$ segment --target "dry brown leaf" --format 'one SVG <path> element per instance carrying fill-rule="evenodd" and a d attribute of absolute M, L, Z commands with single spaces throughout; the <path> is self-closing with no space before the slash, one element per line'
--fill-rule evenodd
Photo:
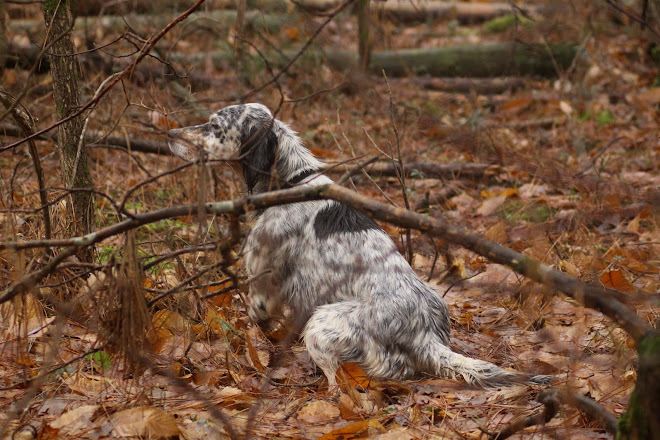
<path fill-rule="evenodd" d="M 283 29 L 289 39 L 290 40 L 295 41 L 299 39 L 299 31 L 298 29 L 294 27 L 284 26 Z"/>
<path fill-rule="evenodd" d="M 139 437 L 155 439 L 175 437 L 179 435 L 180 431 L 177 425 L 174 416 L 158 408 L 148 406 L 144 406 L 121 411 L 114 414 L 110 417 L 110 422 L 114 427 L 113 434 L 120 437 Z"/>
<path fill-rule="evenodd" d="M 214 307 L 210 307 L 207 311 L 205 315 L 204 319 L 212 333 L 217 336 L 224 336 L 228 331 L 227 321 L 227 317 L 225 311 Z"/>
<path fill-rule="evenodd" d="M 484 233 L 484 237 L 488 239 L 497 243 L 504 244 L 507 240 L 507 235 L 506 222 L 500 221 L 492 226 Z"/>
<path fill-rule="evenodd" d="M 521 111 L 528 106 L 533 102 L 531 98 L 525 97 L 519 97 L 508 100 L 500 106 L 500 110 L 504 112 L 505 111 Z"/>
<path fill-rule="evenodd" d="M 5 302 L 0 306 L 0 327 L 5 329 L 0 335 L 4 335 L 3 339 L 7 339 L 28 336 L 35 338 L 45 333 L 48 326 L 56 317 L 46 317 L 43 306 L 32 294 L 28 294 L 14 298 L 12 301 Z"/>
<path fill-rule="evenodd" d="M 257 370 L 263 372 L 268 364 L 269 360 L 269 352 L 262 350 L 256 350 L 252 341 L 253 338 L 248 335 L 245 339 L 246 344 L 248 351 L 249 356 L 247 358 L 250 364 Z"/>
<path fill-rule="evenodd" d="M 230 292 L 224 292 L 226 293 L 219 294 L 211 298 L 209 302 L 213 307 L 220 308 L 229 308 L 232 306 L 233 294 Z M 214 286 L 209 289 L 209 294 L 213 294 L 212 293 L 228 287 L 231 285 L 231 279 L 225 283 L 218 286 Z"/>
<path fill-rule="evenodd" d="M 336 405 L 329 402 L 321 401 L 314 401 L 302 407 L 297 413 L 296 416 L 300 421 L 311 424 L 325 424 L 330 422 L 340 416 L 340 412 Z"/>
<path fill-rule="evenodd" d="M 116 384 L 115 381 L 107 377 L 88 374 L 82 372 L 78 372 L 73 374 L 64 380 L 64 383 L 73 391 L 86 396 L 90 396 L 95 395 L 109 388 L 114 388 Z"/>
<path fill-rule="evenodd" d="M 451 198 L 447 201 L 447 205 L 450 209 L 454 209 L 461 213 L 470 210 L 479 203 L 477 202 L 478 201 L 464 192 Z"/>
<path fill-rule="evenodd" d="M 465 263 L 463 259 L 459 257 L 455 259 L 449 269 L 448 274 L 461 279 L 467 279 L 468 275 L 465 267 Z"/>
<path fill-rule="evenodd" d="M 626 227 L 626 231 L 631 233 L 638 234 L 639 234 L 640 222 L 641 218 L 641 214 L 639 214 L 631 220 Z"/>
<path fill-rule="evenodd" d="M 183 316 L 176 312 L 164 309 L 156 312 L 152 319 L 153 328 L 163 328 L 171 331 L 174 333 L 183 333 L 187 331 L 188 321 Z"/>
<path fill-rule="evenodd" d="M 377 434 L 384 433 L 385 429 L 379 421 L 375 419 L 371 419 L 369 420 L 363 420 L 352 423 L 348 425 L 331 431 L 322 436 L 317 440 L 337 440 L 342 439 L 346 440 L 356 438 L 369 438 Z"/>
<path fill-rule="evenodd" d="M 357 364 L 352 362 L 348 362 L 341 365 L 336 372 L 336 379 L 338 384 L 342 385 L 346 385 L 350 387 L 360 387 L 366 389 L 370 384 L 370 379 L 366 372 Z"/>
<path fill-rule="evenodd" d="M 339 401 L 339 409 L 342 418 L 347 420 L 356 419 L 363 419 L 367 416 L 372 415 L 380 409 L 385 403 L 386 399 L 381 391 L 371 389 L 366 392 L 359 392 L 354 388 L 350 388 L 348 393 L 341 393 Z"/>
<path fill-rule="evenodd" d="M 506 201 L 507 196 L 498 196 L 487 199 L 476 209 L 476 214 L 482 216 L 488 216 L 496 212 L 499 207 Z"/>
<path fill-rule="evenodd" d="M 84 405 L 77 408 L 67 411 L 48 424 L 52 428 L 58 430 L 61 436 L 81 436 L 88 430 L 94 415 L 99 408 L 99 405 Z"/>
<path fill-rule="evenodd" d="M 249 408 L 254 401 L 253 397 L 238 388 L 226 386 L 222 388 L 219 392 L 215 394 L 213 401 L 217 404 L 223 407 L 235 409 L 242 409 Z"/>
<path fill-rule="evenodd" d="M 628 99 L 637 105 L 642 107 L 646 107 L 653 106 L 660 103 L 660 88 L 655 87 L 639 93 L 629 95 Z"/>
<path fill-rule="evenodd" d="M 621 270 L 612 270 L 603 274 L 600 279 L 601 283 L 605 286 L 613 288 L 623 292 L 630 293 L 636 290 L 634 286 L 627 280 Z"/>
<path fill-rule="evenodd" d="M 573 277 L 575 278 L 579 278 L 581 274 L 579 269 L 572 263 L 566 260 L 561 260 L 558 265 L 558 268 L 562 271 L 567 273 Z"/>
<path fill-rule="evenodd" d="M 519 194 L 517 189 L 515 188 L 506 188 L 506 189 L 502 191 L 499 195 L 500 196 L 509 197 L 518 196 Z"/>

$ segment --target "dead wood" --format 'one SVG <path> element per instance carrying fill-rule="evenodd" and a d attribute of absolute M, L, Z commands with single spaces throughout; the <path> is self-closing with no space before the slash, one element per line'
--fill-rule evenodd
<path fill-rule="evenodd" d="M 570 43 L 554 43 L 549 45 L 508 43 L 486 44 L 423 49 L 408 49 L 373 53 L 369 69 L 378 72 L 384 70 L 390 76 L 406 76 L 412 74 L 427 74 L 434 77 L 491 77 L 513 75 L 511 74 L 553 77 L 559 74 L 558 69 L 567 69 L 579 54 L 578 45 Z M 342 61 L 346 63 L 346 54 L 336 59 L 338 54 L 328 52 L 326 56 L 331 65 L 337 68 L 341 66 L 348 67 L 344 64 L 335 65 L 334 61 Z"/>
<path fill-rule="evenodd" d="M 433 77 L 465 77 L 474 78 L 497 77 L 510 75 L 554 77 L 561 73 L 557 70 L 567 69 L 579 54 L 578 46 L 571 43 L 557 43 L 546 45 L 534 44 L 494 43 L 489 44 L 422 49 L 410 49 L 375 52 L 370 55 L 369 70 L 380 75 L 384 69 L 388 76 L 429 75 Z M 173 52 L 168 54 L 167 61 L 179 63 L 188 66 L 202 65 L 210 60 L 220 70 L 229 70 L 234 59 L 233 51 L 213 51 L 204 53 L 183 53 Z M 303 55 L 307 60 L 325 59 L 330 67 L 341 71 L 356 70 L 358 66 L 358 54 L 352 51 L 334 50 L 321 51 L 309 50 Z M 11 46 L 7 62 L 9 66 L 31 67 L 37 60 L 39 49 Z M 287 64 L 299 51 L 288 50 L 280 52 L 267 52 L 263 54 L 273 65 L 280 66 Z M 98 56 L 78 55 L 80 61 L 98 63 Z M 113 66 L 117 61 L 109 57 L 103 57 L 104 62 Z"/>
<path fill-rule="evenodd" d="M 607 431 L 612 434 L 616 434 L 617 430 L 617 421 L 616 417 L 592 399 L 574 392 L 566 390 L 544 390 L 538 395 L 536 400 L 544 405 L 543 410 L 536 414 L 523 418 L 514 421 L 498 432 L 491 435 L 490 440 L 503 440 L 510 437 L 515 434 L 528 427 L 544 425 L 554 418 L 558 412 L 562 404 L 571 406 L 581 411 L 591 419 L 596 421 Z"/>
<path fill-rule="evenodd" d="M 416 78 L 412 81 L 425 89 L 454 93 L 475 93 L 481 95 L 494 95 L 517 90 L 525 87 L 526 82 L 523 78 L 517 77 L 497 77 L 494 78 Z"/>
<path fill-rule="evenodd" d="M 442 179 L 471 178 L 479 178 L 496 174 L 502 171 L 501 167 L 497 165 L 478 163 L 448 164 L 415 162 L 404 163 L 404 169 L 406 177 L 431 178 Z M 369 174 L 385 176 L 392 176 L 397 177 L 400 166 L 390 161 L 385 161 L 372 164 L 364 168 Z"/>
<path fill-rule="evenodd" d="M 37 148 L 33 139 L 28 142 L 28 150 L 32 160 L 38 184 L 44 222 L 44 235 L 46 239 L 50 239 L 52 230 L 50 215 L 48 207 L 48 198 L 44 174 Z M 17 132 L 17 137 L 30 136 L 33 132 L 32 126 L 33 124 L 31 117 L 20 110 L 16 105 L 16 103 L 12 97 L 0 88 L 0 102 L 11 115 L 18 127 L 15 127 Z"/>
<path fill-rule="evenodd" d="M 120 34 L 129 27 L 138 32 L 165 27 L 173 18 L 172 14 L 155 13 L 148 14 L 105 15 L 101 17 L 76 17 L 74 29 L 79 31 L 87 28 L 102 29 L 105 33 L 112 32 Z M 191 13 L 186 22 L 186 28 L 199 29 L 226 30 L 235 24 L 237 17 L 237 12 L 233 10 L 211 10 Z M 294 19 L 291 15 L 283 14 L 264 14 L 259 11 L 246 11 L 244 25 L 252 29 L 269 32 L 278 32 L 284 24 L 289 23 Z M 43 22 L 31 19 L 12 19 L 7 24 L 8 29 L 17 34 L 23 34 L 43 29 Z"/>
<path fill-rule="evenodd" d="M 381 17 L 398 22 L 414 22 L 436 20 L 457 20 L 462 23 L 473 23 L 488 20 L 507 13 L 511 13 L 512 9 L 510 3 L 500 2 L 487 3 L 483 2 L 463 2 L 449 1 L 451 2 L 433 0 L 421 2 L 415 2 L 408 0 L 390 0 L 385 2 L 374 2 L 371 9 Z M 296 0 L 297 4 L 306 10 L 323 11 L 328 11 L 338 6 L 341 2 L 337 0 Z M 528 11 L 531 6 L 518 6 Z"/>
<path fill-rule="evenodd" d="M 169 156 L 171 153 L 166 143 L 164 142 L 153 141 L 137 138 L 114 136 L 106 136 L 98 132 L 89 130 L 85 134 L 84 140 L 88 147 L 93 148 L 95 147 L 100 148 L 120 148 L 129 151 L 156 154 Z M 23 132 L 17 127 L 6 124 L 0 124 L 0 133 L 4 135 L 19 138 L 24 136 Z M 47 133 L 37 136 L 38 139 L 55 142 L 55 138 Z"/>

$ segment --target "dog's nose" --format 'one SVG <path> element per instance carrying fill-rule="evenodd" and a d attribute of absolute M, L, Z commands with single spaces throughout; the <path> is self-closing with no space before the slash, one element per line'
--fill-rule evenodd
<path fill-rule="evenodd" d="M 171 129 L 170 131 L 169 129 L 167 133 L 168 137 L 177 137 L 180 131 L 179 129 Z"/>

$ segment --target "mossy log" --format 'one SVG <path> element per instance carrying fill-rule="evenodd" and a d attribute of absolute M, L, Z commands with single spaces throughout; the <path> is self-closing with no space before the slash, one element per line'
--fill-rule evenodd
<path fill-rule="evenodd" d="M 141 30 L 162 28 L 172 21 L 174 14 L 139 14 L 109 15 L 89 17 L 76 17 L 74 29 L 95 28 L 101 28 L 105 33 L 112 32 L 120 32 L 126 29 L 128 23 L 132 28 Z M 188 17 L 183 25 L 187 27 L 195 26 L 214 29 L 227 29 L 236 24 L 237 14 L 236 10 L 214 10 L 205 12 L 194 12 Z M 259 11 L 249 11 L 245 13 L 244 25 L 253 29 L 262 31 L 275 32 L 279 31 L 284 24 L 295 22 L 295 16 L 283 14 L 264 14 Z M 13 19 L 6 24 L 14 33 L 22 33 L 37 30 L 41 32 L 43 28 L 43 22 L 31 19 Z"/>
<path fill-rule="evenodd" d="M 536 44 L 494 43 L 490 44 L 443 47 L 426 49 L 406 49 L 402 50 L 373 52 L 369 66 L 370 70 L 376 72 L 384 71 L 390 76 L 429 75 L 433 77 L 490 77 L 514 75 L 553 77 L 559 74 L 558 69 L 567 69 L 580 54 L 578 45 L 571 43 L 558 43 L 546 45 Z M 338 69 L 351 69 L 358 64 L 356 54 L 350 52 L 328 51 L 326 57 L 331 66 Z"/>
<path fill-rule="evenodd" d="M 557 69 L 567 69 L 580 54 L 579 46 L 572 43 L 558 43 L 547 45 L 528 45 L 509 43 L 490 44 L 422 49 L 411 49 L 375 52 L 371 55 L 369 70 L 377 74 L 384 70 L 388 76 L 395 77 L 421 75 L 428 75 L 432 77 L 463 77 L 480 78 L 506 76 L 531 76 L 554 77 L 558 75 Z M 318 65 L 325 61 L 330 67 L 339 70 L 358 70 L 358 54 L 352 51 L 311 49 L 307 51 L 299 61 L 300 64 Z M 173 52 L 167 55 L 168 60 L 190 67 L 203 65 L 210 60 L 218 70 L 231 69 L 235 54 L 231 51 L 214 51 L 212 52 L 188 53 Z M 9 64 L 13 66 L 18 62 L 24 67 L 29 67 L 35 62 L 39 51 L 35 48 L 10 47 Z M 271 64 L 282 66 L 298 52 L 292 50 L 280 52 L 270 52 L 264 53 Z M 258 70 L 264 63 L 259 56 L 253 55 L 249 63 L 252 70 Z M 115 60 L 108 58 L 106 62 L 120 69 L 126 61 L 119 59 Z M 86 63 L 86 56 L 78 56 L 79 62 Z M 89 59 L 90 62 L 98 63 L 98 59 Z"/>

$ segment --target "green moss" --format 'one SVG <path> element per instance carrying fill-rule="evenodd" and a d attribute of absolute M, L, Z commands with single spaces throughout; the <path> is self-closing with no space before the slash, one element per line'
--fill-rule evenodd
<path fill-rule="evenodd" d="M 97 253 L 97 261 L 100 263 L 105 263 L 109 261 L 112 256 L 116 253 L 116 249 L 115 246 L 103 246 Z"/>
<path fill-rule="evenodd" d="M 638 350 L 640 357 L 644 356 L 651 357 L 660 357 L 660 333 L 650 335 L 642 339 L 643 340 L 639 343 Z"/>
<path fill-rule="evenodd" d="M 596 117 L 596 121 L 601 125 L 606 125 L 615 121 L 614 117 L 609 109 L 605 109 L 598 113 Z"/>
<path fill-rule="evenodd" d="M 507 14 L 502 16 L 494 18 L 484 23 L 483 28 L 486 33 L 500 33 L 512 28 L 516 20 L 521 24 L 527 28 L 531 28 L 532 24 L 531 20 L 521 16 L 517 16 L 513 14 Z"/>
<path fill-rule="evenodd" d="M 656 45 L 651 49 L 650 54 L 651 59 L 657 64 L 660 65 L 660 45 Z"/>
<path fill-rule="evenodd" d="M 638 377 L 636 386 L 630 397 L 626 411 L 618 420 L 616 440 L 618 440 L 654 438 L 649 426 L 648 422 L 652 414 L 646 414 L 651 408 L 644 408 L 642 400 L 638 391 L 638 387 L 642 386 L 642 393 L 649 391 L 644 389 L 656 379 L 651 371 L 644 371 L 644 364 L 656 365 L 658 357 L 660 357 L 660 335 L 657 331 L 644 337 L 638 345 L 639 363 L 641 371 L 638 371 Z M 639 375 L 652 375 L 644 379 Z"/>
<path fill-rule="evenodd" d="M 59 7 L 61 9 L 64 7 L 68 7 L 69 0 L 47 0 L 43 2 L 42 7 L 42 11 L 50 15 Z"/>
<path fill-rule="evenodd" d="M 534 223 L 539 223 L 547 221 L 553 212 L 550 208 L 545 205 L 537 204 L 528 205 L 519 200 L 511 200 L 504 203 L 497 211 L 497 215 L 512 222 L 527 221 Z"/>

